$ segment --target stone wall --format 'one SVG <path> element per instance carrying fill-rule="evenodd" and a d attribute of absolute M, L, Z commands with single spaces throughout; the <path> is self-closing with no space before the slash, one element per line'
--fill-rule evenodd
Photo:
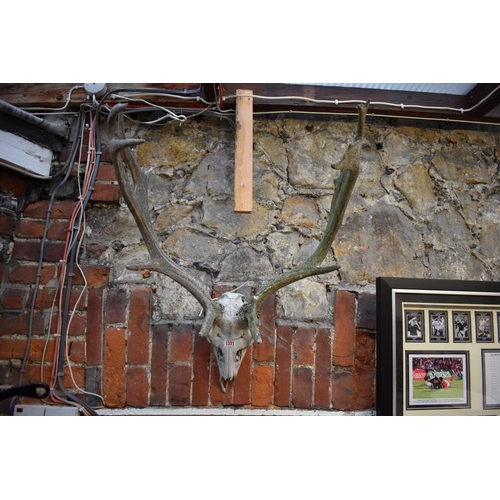
<path fill-rule="evenodd" d="M 78 387 L 103 395 L 107 408 L 130 406 L 288 408 L 340 410 L 369 410 L 374 408 L 375 374 L 375 278 L 381 276 L 499 281 L 500 271 L 497 252 L 499 207 L 498 180 L 500 149 L 498 131 L 461 126 L 387 122 L 368 119 L 360 173 L 341 229 L 324 263 L 341 265 L 340 271 L 303 280 L 282 289 L 265 304 L 262 313 L 264 343 L 249 349 L 237 381 L 225 395 L 219 390 L 216 364 L 207 342 L 196 335 L 201 324 L 199 303 L 187 292 L 164 275 L 127 270 L 128 265 L 147 261 L 147 253 L 134 221 L 119 195 L 113 168 L 105 154 L 91 202 L 87 209 L 85 237 L 79 259 L 89 284 L 78 278 L 72 293 L 79 297 L 69 335 L 69 354 Z M 257 119 L 254 123 L 254 211 L 250 214 L 233 213 L 234 128 L 229 121 L 205 118 L 153 129 L 131 125 L 128 133 L 148 140 L 135 151 L 140 164 L 150 170 L 149 201 L 155 228 L 169 254 L 205 284 L 214 296 L 237 287 L 248 296 L 268 278 L 301 262 L 314 251 L 325 226 L 337 173 L 331 166 L 338 161 L 355 134 L 355 120 Z M 3 326 L 0 335 L 0 388 L 15 385 L 26 339 L 26 326 L 49 190 L 47 185 L 2 169 L 2 196 L 0 266 L 0 312 Z M 75 189 L 68 186 L 56 201 L 59 211 L 52 215 L 42 280 L 35 304 L 32 345 L 25 380 L 37 380 L 57 281 L 59 252 L 65 236 L 65 223 L 75 199 Z M 96 397 L 79 395 L 96 405 Z M 50 357 L 43 370 L 50 372 Z M 68 376 L 68 388 L 76 385 Z"/>

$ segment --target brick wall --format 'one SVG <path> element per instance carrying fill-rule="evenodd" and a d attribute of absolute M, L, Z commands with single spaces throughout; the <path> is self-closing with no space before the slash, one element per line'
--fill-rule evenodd
<path fill-rule="evenodd" d="M 375 360 L 374 356 L 375 304 L 374 295 L 338 290 L 335 299 L 335 315 L 328 324 L 284 324 L 276 319 L 275 296 L 270 296 L 261 309 L 262 343 L 248 348 L 235 383 L 230 384 L 226 393 L 221 392 L 216 361 L 208 341 L 198 336 L 201 321 L 167 322 L 152 324 L 152 289 L 138 284 L 109 282 L 111 268 L 101 265 L 82 265 L 85 281 L 79 269 L 75 272 L 70 303 L 75 310 L 68 333 L 68 350 L 72 376 L 65 364 L 63 380 L 66 388 L 91 405 L 102 406 L 102 401 L 92 395 L 83 395 L 75 386 L 103 396 L 106 408 L 141 407 L 214 407 L 235 406 L 249 408 L 359 410 L 371 409 L 374 405 Z M 46 187 L 40 189 L 39 183 L 9 170 L 0 169 L 0 184 L 5 195 L 16 202 L 17 209 L 3 209 L 0 213 L 0 234 L 5 248 L 0 265 L 0 390 L 16 385 L 26 344 L 30 312 L 48 203 Z M 40 382 L 43 358 L 43 380 L 49 382 L 53 355 L 54 339 L 52 334 L 47 342 L 47 331 L 55 332 L 58 307 L 54 306 L 64 245 L 76 197 L 67 194 L 53 203 L 38 288 L 34 301 L 31 343 L 23 383 Z M 118 203 L 120 195 L 111 163 L 102 163 L 90 202 L 108 206 Z M 214 286 L 214 297 L 235 288 L 238 284 L 225 283 Z M 93 245 L 85 250 L 96 257 L 106 250 L 105 246 Z M 248 296 L 253 292 L 248 286 L 238 291 Z M 7 413 L 7 404 L 2 402 L 0 412 Z M 27 404 L 38 401 L 26 399 Z"/>
<path fill-rule="evenodd" d="M 110 286 L 108 267 L 84 265 L 82 269 L 87 283 L 86 289 L 81 272 L 76 270 L 71 295 L 71 306 L 76 308 L 69 330 L 68 343 L 73 379 L 80 388 L 102 395 L 108 408 L 160 406 L 175 407 L 201 407 L 242 406 L 249 408 L 280 408 L 358 410 L 374 408 L 374 343 L 375 313 L 373 296 L 340 290 L 336 293 L 335 316 L 330 325 L 280 324 L 275 317 L 275 296 L 270 296 L 261 309 L 263 342 L 248 349 L 235 384 L 229 384 L 227 394 L 220 390 L 217 365 L 209 343 L 198 335 L 200 322 L 163 323 L 151 324 L 151 289 L 147 286 L 128 284 Z M 48 200 L 26 202 L 20 212 L 0 212 L 0 235 L 10 246 L 10 255 L 0 263 L 0 319 L 0 389 L 16 385 L 25 348 L 33 293 Z M 24 383 L 39 382 L 44 351 L 43 380 L 48 382 L 53 358 L 53 337 L 46 344 L 47 330 L 55 331 L 57 307 L 53 309 L 60 269 L 60 263 L 69 222 L 75 201 L 62 199 L 53 203 L 38 290 L 34 299 L 32 337 L 24 379 Z M 112 168 L 104 163 L 92 199 L 96 203 L 116 203 L 119 197 Z M 30 181 L 15 173 L 1 170 L 1 182 L 14 198 L 21 200 Z M 102 404 L 96 397 L 77 393 L 66 365 L 64 381 L 66 387 L 93 405 Z M 235 287 L 228 283 L 215 286 L 214 297 Z M 248 296 L 252 291 L 248 286 L 240 291 Z"/>

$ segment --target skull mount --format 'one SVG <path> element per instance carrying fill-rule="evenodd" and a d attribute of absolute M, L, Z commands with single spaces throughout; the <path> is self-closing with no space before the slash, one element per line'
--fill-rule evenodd
<path fill-rule="evenodd" d="M 234 381 L 236 377 L 244 356 L 247 349 L 254 341 L 247 320 L 241 315 L 241 307 L 248 303 L 243 295 L 232 292 L 228 292 L 223 294 L 217 301 L 222 308 L 222 314 L 214 323 L 206 338 L 213 348 L 214 353 L 216 357 L 219 370 L 221 390 L 225 393 L 227 390 L 227 382 Z"/>
<path fill-rule="evenodd" d="M 213 346 L 219 368 L 221 388 L 226 393 L 228 382 L 235 379 L 247 348 L 254 342 L 260 343 L 259 310 L 266 298 L 285 286 L 311 276 L 316 276 L 338 270 L 338 265 L 322 266 L 342 222 L 347 205 L 358 176 L 366 113 L 369 105 L 368 101 L 358 107 L 358 125 L 355 140 L 350 144 L 342 157 L 332 168 L 340 170 L 336 183 L 325 231 L 315 251 L 309 258 L 283 273 L 279 273 L 260 287 L 256 295 L 247 302 L 241 294 L 230 292 L 223 294 L 218 300 L 214 301 L 203 283 L 190 273 L 187 268 L 179 265 L 168 255 L 154 230 L 149 211 L 148 198 L 148 180 L 151 172 L 140 167 L 131 149 L 144 141 L 140 139 L 127 139 L 124 132 L 123 113 L 128 104 L 119 103 L 113 106 L 108 118 L 108 144 L 121 193 L 137 224 L 149 253 L 149 262 L 128 266 L 128 269 L 140 271 L 146 269 L 164 274 L 178 283 L 191 293 L 203 307 L 205 318 L 199 334 Z"/>

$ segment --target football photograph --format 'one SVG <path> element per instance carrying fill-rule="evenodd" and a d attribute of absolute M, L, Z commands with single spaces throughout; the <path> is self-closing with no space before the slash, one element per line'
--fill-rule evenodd
<path fill-rule="evenodd" d="M 408 377 L 407 384 L 407 409 L 437 406 L 443 407 L 468 406 L 467 353 L 450 353 L 430 353 L 420 352 L 418 353 L 408 353 L 407 364 L 407 373 Z"/>

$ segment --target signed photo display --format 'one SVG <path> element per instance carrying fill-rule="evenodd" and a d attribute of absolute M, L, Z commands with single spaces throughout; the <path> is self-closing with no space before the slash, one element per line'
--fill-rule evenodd
<path fill-rule="evenodd" d="M 500 282 L 483 282 L 394 278 L 377 278 L 377 397 L 376 406 L 378 415 L 500 415 Z"/>

